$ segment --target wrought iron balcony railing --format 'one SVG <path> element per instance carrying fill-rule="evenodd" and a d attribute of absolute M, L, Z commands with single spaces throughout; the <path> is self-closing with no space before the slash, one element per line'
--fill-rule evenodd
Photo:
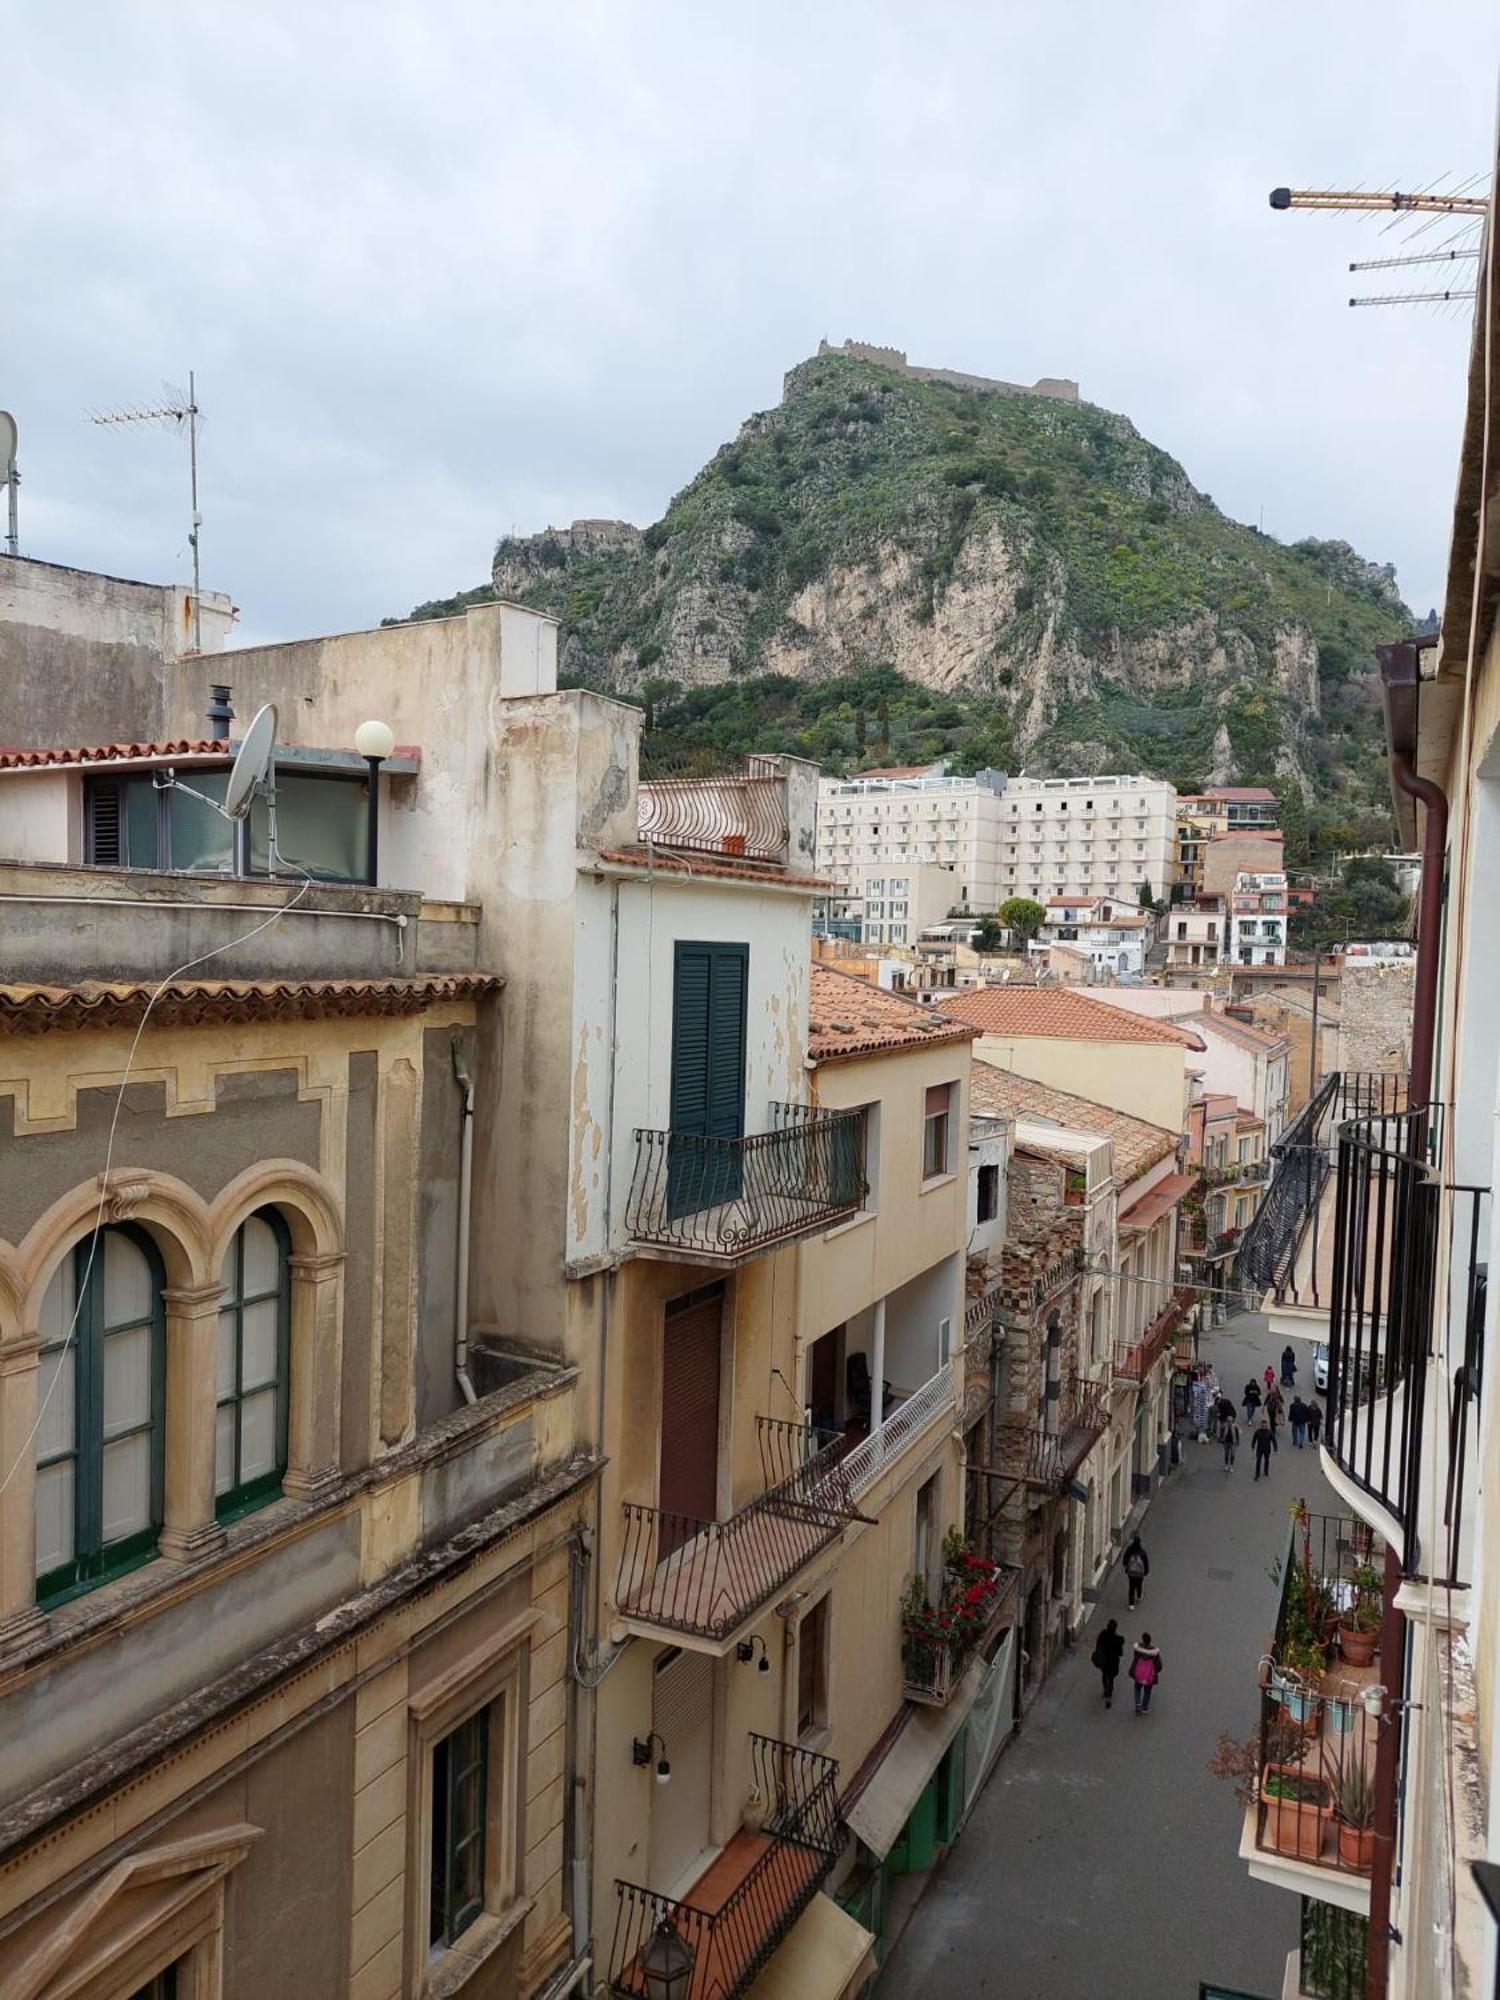
<path fill-rule="evenodd" d="M 1190 1287 L 1179 1289 L 1146 1326 L 1135 1342 L 1114 1344 L 1114 1374 L 1116 1379 L 1142 1382 L 1173 1341 L 1191 1310 L 1196 1295 Z"/>
<path fill-rule="evenodd" d="M 1240 1162 L 1232 1162 L 1205 1169 L 1202 1178 L 1209 1188 L 1264 1182 L 1268 1178 L 1271 1162 L 1266 1158 Z"/>
<path fill-rule="evenodd" d="M 855 1515 L 843 1436 L 763 1417 L 756 1419 L 766 1490 L 724 1522 L 706 1522 L 652 1506 L 624 1502 L 622 1543 L 614 1597 L 619 1614 L 649 1627 L 723 1641 L 778 1593 L 797 1572 L 836 1537 Z"/>
<path fill-rule="evenodd" d="M 860 1499 L 888 1468 L 944 1415 L 952 1412 L 955 1398 L 955 1364 L 951 1361 L 943 1365 L 926 1383 L 887 1414 L 880 1426 L 851 1448 L 837 1464 L 836 1478 L 851 1503 Z"/>
<path fill-rule="evenodd" d="M 1481 1370 L 1487 1277 L 1488 1189 L 1442 1183 L 1427 1161 L 1427 1112 L 1404 1112 L 1346 1123 L 1339 1140 L 1329 1325 L 1329 1378 L 1326 1447 L 1336 1465 L 1377 1505 L 1408 1575 L 1431 1574 L 1455 1585 L 1464 1583 L 1460 1546 L 1466 1466 Z M 1424 1548 L 1423 1457 L 1429 1368 L 1439 1316 L 1446 1324 L 1451 1381 L 1447 1386 L 1447 1437 L 1430 1439 L 1447 1456 L 1432 1472 L 1443 1492 L 1439 1546 Z"/>
<path fill-rule="evenodd" d="M 768 1810 L 762 1830 L 738 1834 L 715 1866 L 740 1860 L 744 1868 L 731 1890 L 712 1906 L 671 1898 L 630 1882 L 617 1881 L 617 1912 L 609 1966 L 610 1991 L 624 2000 L 648 2000 L 655 1992 L 670 1991 L 681 2000 L 738 2000 L 749 1988 L 821 1886 L 845 1844 L 846 1833 L 838 1798 L 836 1761 L 790 1744 L 751 1734 L 751 1777 Z M 682 1984 L 669 1987 L 653 1984 L 648 1956 L 654 1944 L 671 1952 Z"/>
<path fill-rule="evenodd" d="M 753 770 L 742 775 L 651 777 L 641 783 L 638 795 L 638 831 L 641 839 L 671 848 L 775 862 L 786 860 L 789 838 L 785 778 L 778 774 L 756 774 Z"/>
<path fill-rule="evenodd" d="M 1014 1622 L 1018 1606 L 1020 1569 L 1001 1566 L 985 1589 L 984 1601 L 976 1613 L 981 1622 L 979 1631 L 966 1640 L 938 1639 L 908 1632 L 903 1639 L 903 1692 L 905 1699 L 927 1706 L 945 1706 L 971 1660 L 1004 1625 Z"/>
<path fill-rule="evenodd" d="M 746 1137 L 721 1137 L 637 1128 L 635 1165 L 627 1203 L 626 1228 L 635 1242 L 674 1249 L 705 1260 L 734 1261 L 807 1232 L 824 1229 L 859 1210 L 866 1196 L 864 1112 L 826 1110 L 777 1102 L 771 1105 L 772 1130 Z"/>
<path fill-rule="evenodd" d="M 1027 1485 L 1056 1493 L 1064 1491 L 1100 1436 L 1108 1429 L 1110 1420 L 1108 1385 L 1076 1376 L 1063 1385 L 1055 1428 L 1017 1423 L 1003 1419 L 999 1426 L 1001 1470 L 1023 1479 Z"/>

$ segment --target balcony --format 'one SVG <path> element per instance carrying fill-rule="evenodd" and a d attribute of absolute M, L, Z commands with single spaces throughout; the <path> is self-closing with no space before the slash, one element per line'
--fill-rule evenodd
<path fill-rule="evenodd" d="M 1272 1647 L 1259 1666 L 1258 1731 L 1241 1750 L 1239 1775 L 1247 1812 L 1240 1850 L 1254 1876 L 1351 1910 L 1366 1911 L 1373 1854 L 1373 1784 L 1379 1723 L 1360 1698 L 1382 1680 L 1377 1656 L 1384 1553 L 1380 1540 L 1358 1521 L 1301 1513 L 1293 1522 L 1282 1570 L 1282 1590 Z"/>
<path fill-rule="evenodd" d="M 1269 1177 L 1270 1160 L 1262 1159 L 1229 1163 L 1203 1170 L 1204 1185 L 1213 1188 L 1264 1182 Z"/>
<path fill-rule="evenodd" d="M 909 1603 L 903 1607 L 902 1628 L 903 1693 L 906 1699 L 927 1706 L 945 1706 L 972 1659 L 984 1651 L 997 1631 L 1015 1619 L 1019 1595 L 1020 1570 L 993 1562 L 970 1544 L 945 1568 L 940 1605 L 936 1611 Z"/>
<path fill-rule="evenodd" d="M 857 1212 L 866 1198 L 864 1116 L 860 1111 L 831 1112 L 773 1101 L 770 1131 L 745 1137 L 717 1137 L 637 1128 L 635 1165 L 627 1202 L 626 1226 L 633 1243 L 648 1250 L 677 1253 L 704 1263 L 730 1266 L 774 1246 L 829 1227 Z"/>
<path fill-rule="evenodd" d="M 1465 1476 L 1483 1358 L 1489 1189 L 1443 1184 L 1427 1162 L 1427 1112 L 1404 1112 L 1345 1123 L 1339 1139 L 1328 1294 L 1329 1385 L 1324 1450 L 1336 1476 L 1348 1480 L 1397 1551 L 1407 1576 L 1429 1575 L 1456 1587 L 1467 1581 L 1462 1543 Z M 1445 1360 L 1452 1379 L 1440 1410 L 1425 1408 L 1434 1339 L 1446 1320 Z M 1423 1495 L 1433 1489 L 1423 1459 L 1434 1453 L 1442 1505 L 1433 1545 L 1423 1547 Z"/>
<path fill-rule="evenodd" d="M 1181 1288 L 1147 1325 L 1137 1341 L 1130 1343 L 1115 1343 L 1113 1374 L 1116 1380 L 1142 1383 L 1172 1343 L 1191 1310 L 1196 1296 L 1193 1288 Z"/>
<path fill-rule="evenodd" d="M 1063 1385 L 1055 1428 L 1014 1423 L 1003 1419 L 999 1427 L 1001 1470 L 1030 1486 L 1057 1496 L 1064 1492 L 1099 1438 L 1110 1427 L 1108 1384 L 1075 1376 Z"/>
<path fill-rule="evenodd" d="M 955 1365 L 950 1359 L 922 1386 L 886 1414 L 880 1425 L 852 1447 L 831 1468 L 831 1478 L 850 1506 L 861 1498 L 897 1459 L 954 1409 L 956 1388 Z"/>
<path fill-rule="evenodd" d="M 788 855 L 789 827 L 786 778 L 771 761 L 751 758 L 744 774 L 707 776 L 644 776 L 638 792 L 637 819 L 640 840 L 674 849 L 785 864 Z M 643 765 L 650 765 L 643 742 Z"/>
<path fill-rule="evenodd" d="M 723 1645 L 857 1516 L 851 1498 L 845 1437 L 763 1417 L 756 1419 L 765 1490 L 724 1522 L 703 1522 L 654 1507 L 625 1501 L 622 1544 L 615 1589 L 616 1610 L 627 1625 L 657 1637 L 667 1632 Z"/>
<path fill-rule="evenodd" d="M 754 1733 L 750 1736 L 752 1781 L 769 1808 L 760 1831 L 741 1830 L 680 1902 L 633 1883 L 618 1881 L 616 1921 L 609 1963 L 609 1990 L 623 2000 L 645 2000 L 667 1990 L 678 2000 L 734 2000 L 745 1994 L 821 1886 L 844 1845 L 846 1834 L 838 1797 L 836 1761 Z M 670 1954 L 681 1983 L 667 1987 L 653 1978 L 652 1950 Z"/>

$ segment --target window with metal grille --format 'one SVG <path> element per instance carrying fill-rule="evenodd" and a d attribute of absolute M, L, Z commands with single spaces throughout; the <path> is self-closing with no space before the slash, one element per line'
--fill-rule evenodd
<path fill-rule="evenodd" d="M 433 1745 L 429 1945 L 450 1945 L 482 1914 L 484 1892 L 489 1710 L 485 1707 Z"/>

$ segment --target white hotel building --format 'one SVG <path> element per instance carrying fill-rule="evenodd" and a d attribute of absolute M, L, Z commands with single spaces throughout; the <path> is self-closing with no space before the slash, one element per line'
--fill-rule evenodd
<path fill-rule="evenodd" d="M 1051 898 L 1105 896 L 1136 902 L 1144 883 L 1154 899 L 1165 898 L 1175 877 L 1176 837 L 1176 792 L 1169 783 L 1142 776 L 1106 775 L 1070 778 L 1015 778 L 1006 783 L 1001 824 L 1000 901 L 1018 894 L 1045 903 Z"/>
<path fill-rule="evenodd" d="M 994 770 L 963 777 L 944 775 L 941 765 L 873 773 L 848 779 L 821 778 L 819 788 L 816 846 L 817 873 L 850 885 L 867 878 L 870 865 L 923 865 L 952 871 L 951 907 L 969 906 L 981 914 L 991 913 L 1010 891 L 1003 889 L 1000 868 L 1004 774 Z"/>

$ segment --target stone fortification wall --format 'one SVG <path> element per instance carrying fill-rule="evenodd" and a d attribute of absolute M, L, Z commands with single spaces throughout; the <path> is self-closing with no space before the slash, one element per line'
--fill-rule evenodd
<path fill-rule="evenodd" d="M 838 355 L 865 361 L 917 380 L 940 382 L 956 387 L 984 391 L 1034 395 L 1072 402 L 1080 401 L 1079 383 L 1067 378 L 1041 378 L 1028 386 L 956 371 L 909 364 L 905 351 L 895 348 L 848 340 L 836 345 L 820 339 L 817 356 Z"/>

